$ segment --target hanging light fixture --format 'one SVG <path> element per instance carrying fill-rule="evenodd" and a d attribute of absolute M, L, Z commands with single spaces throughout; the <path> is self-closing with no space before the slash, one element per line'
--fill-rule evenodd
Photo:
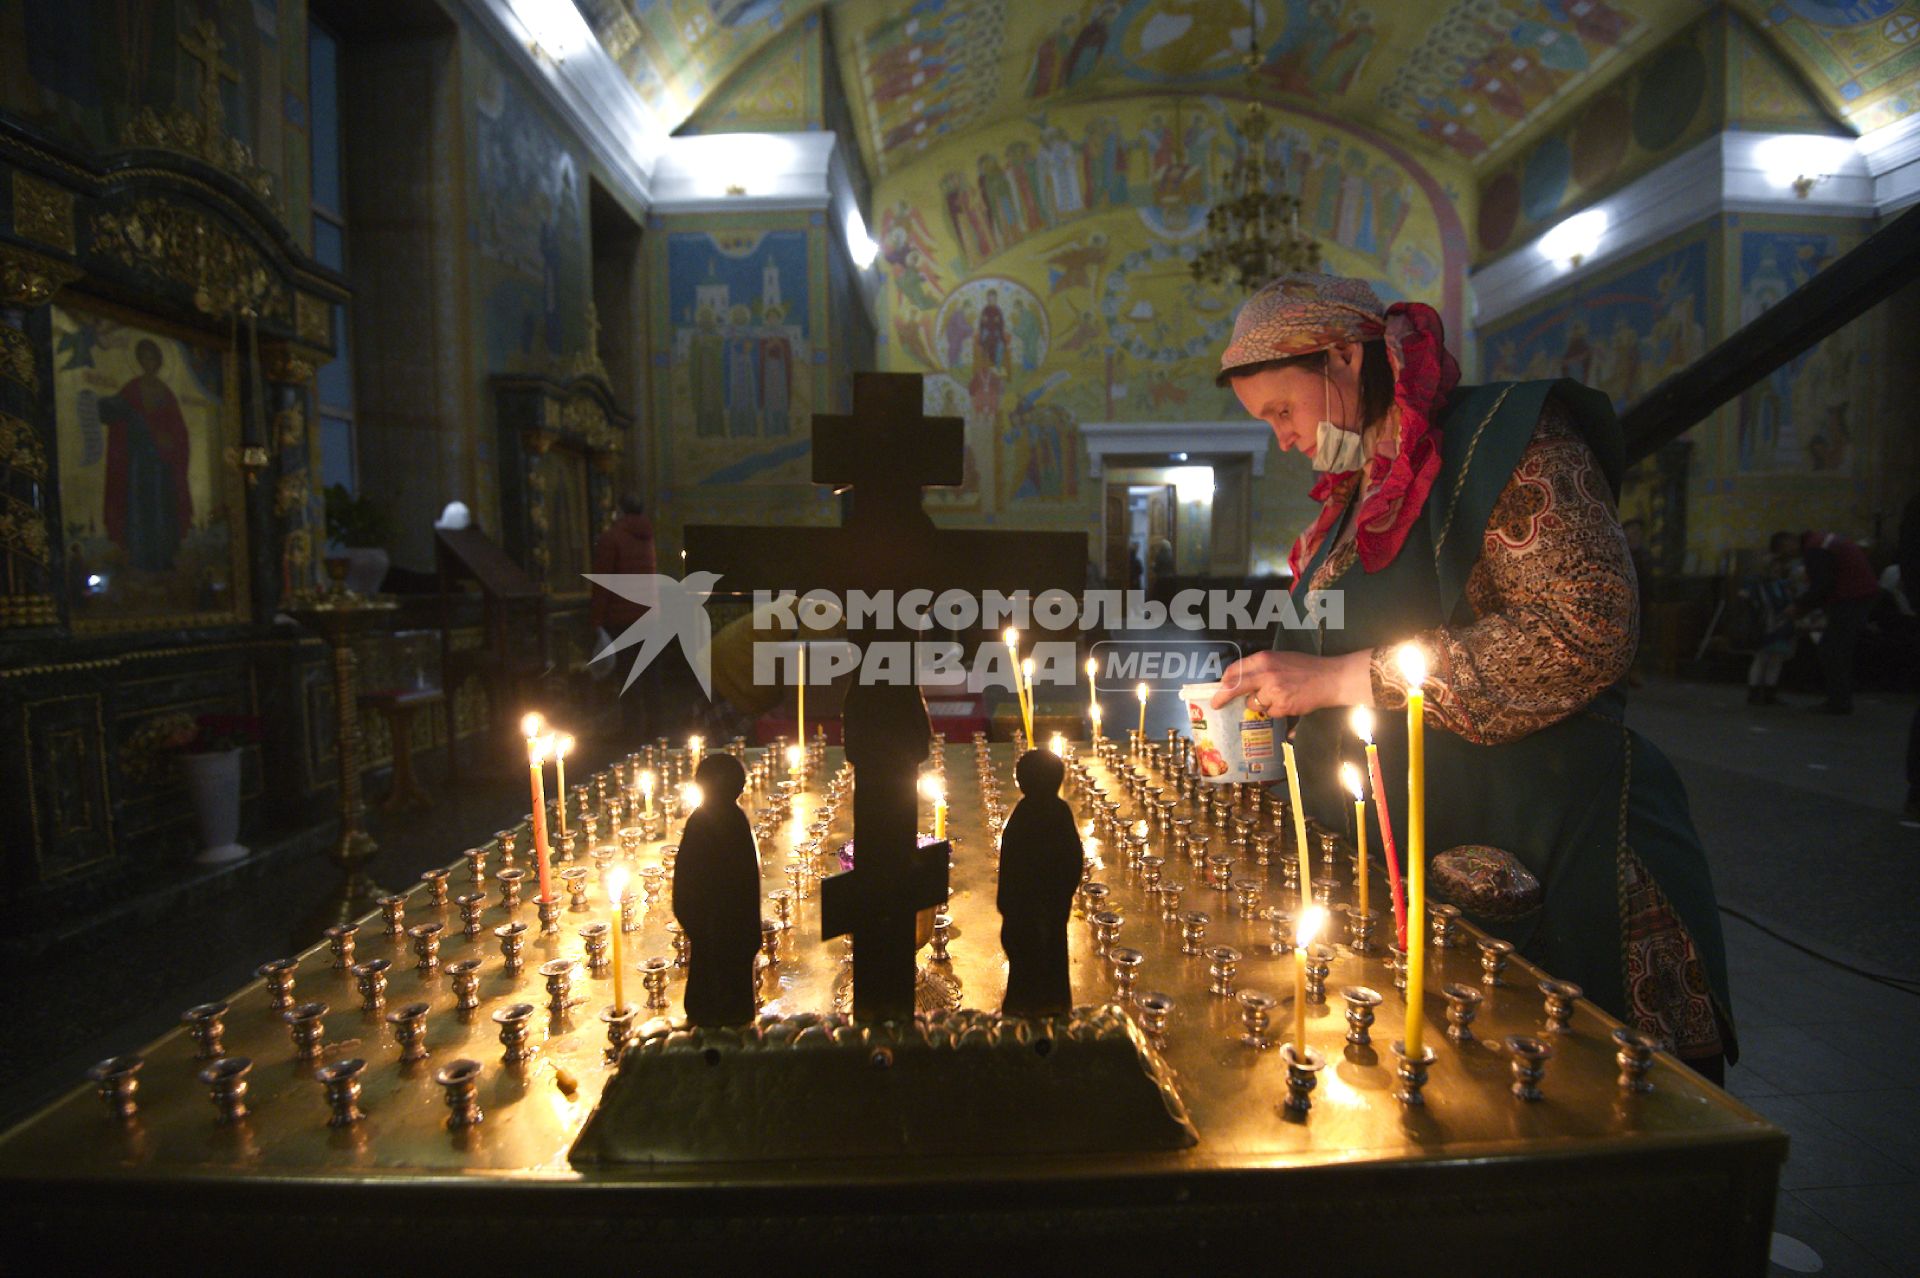
<path fill-rule="evenodd" d="M 1205 242 L 1189 266 L 1194 280 L 1215 285 L 1231 280 L 1250 293 L 1278 275 L 1318 269 L 1320 262 L 1319 244 L 1298 230 L 1299 200 L 1290 193 L 1269 191 L 1265 155 L 1270 122 L 1260 102 L 1256 74 L 1259 61 L 1258 0 L 1249 0 L 1249 37 L 1246 61 L 1250 96 L 1238 125 L 1245 146 L 1226 174 L 1225 185 L 1230 194 L 1207 212 Z"/>

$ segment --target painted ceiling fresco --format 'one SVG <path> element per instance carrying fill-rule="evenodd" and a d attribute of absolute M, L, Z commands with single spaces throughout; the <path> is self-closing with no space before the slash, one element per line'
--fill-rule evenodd
<path fill-rule="evenodd" d="M 957 133 L 1071 102 L 1170 90 L 1237 91 L 1244 83 L 1250 7 L 1227 0 L 1064 0 L 1043 4 L 992 0 L 575 0 L 582 14 L 646 101 L 669 128 L 676 127 L 773 38 L 823 9 L 829 13 L 841 75 L 849 91 L 869 172 L 878 180 Z M 1256 77 L 1273 100 L 1291 99 L 1412 144 L 1429 155 L 1483 164 L 1498 162 L 1612 82 L 1627 65 L 1714 6 L 1694 0 L 1251 0 L 1261 55 Z M 1734 0 L 1734 4 L 1838 118 L 1860 132 L 1903 118 L 1920 106 L 1920 0 Z"/>

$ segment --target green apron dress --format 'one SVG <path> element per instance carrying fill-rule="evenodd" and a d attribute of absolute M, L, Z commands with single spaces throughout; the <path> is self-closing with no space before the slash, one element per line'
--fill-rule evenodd
<path fill-rule="evenodd" d="M 1630 1023 L 1624 938 L 1627 874 L 1622 852 L 1630 848 L 1660 888 L 1692 940 L 1705 972 L 1729 1061 L 1735 1054 L 1724 946 L 1714 891 L 1680 778 L 1662 753 L 1624 725 L 1625 691 L 1617 682 L 1573 715 L 1516 740 L 1486 746 L 1427 723 L 1428 856 L 1464 844 L 1487 844 L 1513 854 L 1542 882 L 1543 908 L 1515 921 L 1472 920 L 1560 978 L 1576 981 L 1597 1005 Z M 1550 391 L 1570 412 L 1616 494 L 1624 471 L 1624 442 L 1607 397 L 1589 388 L 1563 379 L 1459 388 L 1442 419 L 1442 466 L 1423 513 L 1391 564 L 1367 574 L 1356 561 L 1324 588 L 1344 591 L 1343 627 L 1282 630 L 1276 647 L 1331 656 L 1398 643 L 1424 631 L 1473 620 L 1464 592 L 1494 506 L 1530 442 Z M 1344 706 L 1304 715 L 1293 729 L 1307 814 L 1335 830 L 1350 825 L 1351 799 L 1337 785 L 1335 759 L 1361 760 Z M 1380 711 L 1376 737 L 1397 846 L 1406 850 L 1406 722 L 1404 712 Z M 1310 582 L 1338 538 L 1330 532 L 1296 585 Z"/>

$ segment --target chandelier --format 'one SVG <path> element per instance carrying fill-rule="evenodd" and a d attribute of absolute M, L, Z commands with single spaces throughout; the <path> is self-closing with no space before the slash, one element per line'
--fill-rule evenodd
<path fill-rule="evenodd" d="M 1289 193 L 1269 190 L 1265 157 L 1270 122 L 1258 99 L 1259 87 L 1255 79 L 1258 62 L 1258 0 L 1249 0 L 1249 45 L 1246 59 L 1251 96 L 1238 124 L 1244 147 L 1224 176 L 1224 187 L 1231 193 L 1207 212 L 1204 244 L 1189 266 L 1194 280 L 1216 285 L 1231 279 L 1245 292 L 1252 292 L 1276 276 L 1319 268 L 1320 255 L 1318 243 L 1298 230 L 1299 200 Z"/>

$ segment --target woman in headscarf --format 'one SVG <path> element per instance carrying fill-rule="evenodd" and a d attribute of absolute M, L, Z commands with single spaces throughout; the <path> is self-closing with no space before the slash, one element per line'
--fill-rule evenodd
<path fill-rule="evenodd" d="M 1416 643 L 1426 656 L 1427 840 L 1436 894 L 1625 1021 L 1651 1033 L 1695 1068 L 1718 1081 L 1735 1048 L 1721 932 L 1713 888 L 1679 778 L 1662 754 L 1623 725 L 1624 687 L 1639 627 L 1634 573 L 1614 507 L 1625 461 L 1623 439 L 1605 395 L 1567 379 L 1462 387 L 1436 312 L 1418 302 L 1383 306 L 1364 281 L 1301 273 L 1270 282 L 1241 308 L 1219 374 L 1250 414 L 1271 424 L 1281 448 L 1302 451 L 1319 474 L 1312 494 L 1321 512 L 1292 548 L 1293 590 L 1343 593 L 1342 625 L 1283 630 L 1275 649 L 1235 663 L 1216 702 L 1248 696 L 1270 715 L 1292 719 L 1308 814 L 1337 829 L 1350 801 L 1337 791 L 1335 759 L 1356 754 L 1348 707 L 1376 706 L 1384 777 L 1405 776 L 1405 677 L 1393 657 L 1400 644 Z M 1388 783 L 1398 846 L 1406 849 L 1404 788 Z"/>

